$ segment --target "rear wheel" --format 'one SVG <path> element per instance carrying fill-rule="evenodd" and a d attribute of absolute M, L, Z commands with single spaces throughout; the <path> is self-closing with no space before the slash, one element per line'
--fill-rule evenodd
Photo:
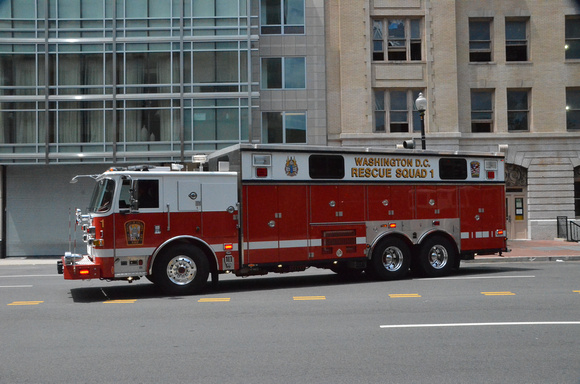
<path fill-rule="evenodd" d="M 196 247 L 184 245 L 180 245 L 169 249 L 161 254 L 155 262 L 153 270 L 154 283 L 166 294 L 178 295 L 198 293 L 204 287 L 207 282 L 209 273 L 209 264 L 205 255 Z"/>
<path fill-rule="evenodd" d="M 402 240 L 398 238 L 388 238 L 383 240 L 374 248 L 369 267 L 367 270 L 371 275 L 379 279 L 384 280 L 398 279 L 407 275 L 411 261 L 411 252 L 409 246 Z"/>
<path fill-rule="evenodd" d="M 457 264 L 457 253 L 451 242 L 446 238 L 439 236 L 434 236 L 426 241 L 421 247 L 418 257 L 417 264 L 420 273 L 429 277 L 437 277 L 450 274 L 455 268 Z"/>

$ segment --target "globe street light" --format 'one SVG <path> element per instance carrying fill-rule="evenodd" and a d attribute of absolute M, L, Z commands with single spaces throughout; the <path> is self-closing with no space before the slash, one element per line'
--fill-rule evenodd
<path fill-rule="evenodd" d="M 425 134 L 425 127 L 424 118 L 425 112 L 427 108 L 427 101 L 425 97 L 424 97 L 422 93 L 419 93 L 418 97 L 415 102 L 415 105 L 420 114 L 421 126 L 421 138 L 422 150 L 426 149 Z"/>

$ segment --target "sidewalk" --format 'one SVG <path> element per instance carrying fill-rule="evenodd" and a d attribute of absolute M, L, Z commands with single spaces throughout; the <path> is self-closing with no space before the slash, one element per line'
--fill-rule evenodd
<path fill-rule="evenodd" d="M 580 243 L 570 242 L 562 240 L 508 240 L 508 248 L 512 250 L 501 255 L 488 255 L 476 256 L 475 260 L 467 262 L 493 262 L 544 261 L 580 261 Z M 34 257 L 11 257 L 0 259 L 0 267 L 14 265 L 54 265 L 56 271 L 56 263 L 59 257 Z"/>
<path fill-rule="evenodd" d="M 563 260 L 571 261 L 580 260 L 580 244 L 575 242 L 570 242 L 558 239 L 552 240 L 508 240 L 508 249 L 512 250 L 501 255 L 494 255 L 475 256 L 475 262 L 486 261 L 550 261 Z"/>

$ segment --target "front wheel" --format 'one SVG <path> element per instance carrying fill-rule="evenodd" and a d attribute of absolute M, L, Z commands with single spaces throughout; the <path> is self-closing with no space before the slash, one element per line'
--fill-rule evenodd
<path fill-rule="evenodd" d="M 370 275 L 382 280 L 398 279 L 407 275 L 411 262 L 411 252 L 409 246 L 402 240 L 398 238 L 389 238 L 381 241 L 375 248 L 372 254 L 369 267 L 367 269 Z"/>
<path fill-rule="evenodd" d="M 207 282 L 209 273 L 209 264 L 207 259 L 203 253 L 197 248 L 192 246 L 180 245 L 163 252 L 155 262 L 153 272 L 154 282 L 165 294 L 178 295 L 198 293 L 204 287 Z"/>
<path fill-rule="evenodd" d="M 435 277 L 444 276 L 449 274 L 456 268 L 458 256 L 452 243 L 446 238 L 439 236 L 434 236 L 426 241 L 421 247 L 417 262 L 418 268 L 421 274 L 430 277 Z"/>

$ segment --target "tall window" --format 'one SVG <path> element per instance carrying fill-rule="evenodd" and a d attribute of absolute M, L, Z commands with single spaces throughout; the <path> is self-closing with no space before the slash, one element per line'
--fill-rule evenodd
<path fill-rule="evenodd" d="M 568 130 L 580 130 L 580 89 L 576 88 L 571 88 L 566 90 L 566 125 Z"/>
<path fill-rule="evenodd" d="M 472 132 L 476 133 L 489 132 L 493 132 L 493 91 L 487 90 L 474 90 L 471 91 L 471 122 Z"/>
<path fill-rule="evenodd" d="M 528 45 L 527 24 L 527 20 L 506 20 L 505 30 L 506 32 L 506 61 L 528 61 Z"/>
<path fill-rule="evenodd" d="M 261 31 L 262 34 L 304 34 L 305 30 L 305 9 L 304 0 L 261 0 L 261 11 L 260 15 Z"/>
<path fill-rule="evenodd" d="M 421 129 L 419 112 L 414 109 L 414 101 L 418 96 L 420 90 L 377 90 L 374 92 L 375 132 L 389 132 L 394 133 L 418 131 Z"/>
<path fill-rule="evenodd" d="M 491 28 L 491 20 L 469 19 L 469 44 L 470 62 L 488 62 L 492 61 L 492 51 Z"/>
<path fill-rule="evenodd" d="M 306 89 L 306 78 L 305 57 L 285 57 L 283 58 L 262 58 L 261 79 L 261 85 L 262 89 Z"/>
<path fill-rule="evenodd" d="M 382 19 L 373 21 L 373 61 L 418 61 L 422 60 L 422 43 L 421 20 L 417 19 Z"/>
<path fill-rule="evenodd" d="M 262 124 L 263 142 L 268 143 L 306 143 L 306 112 L 262 112 Z"/>
<path fill-rule="evenodd" d="M 507 90 L 508 127 L 508 131 L 529 131 L 529 90 Z"/>
<path fill-rule="evenodd" d="M 565 21 L 565 59 L 580 59 L 580 18 L 576 17 L 567 17 Z"/>

